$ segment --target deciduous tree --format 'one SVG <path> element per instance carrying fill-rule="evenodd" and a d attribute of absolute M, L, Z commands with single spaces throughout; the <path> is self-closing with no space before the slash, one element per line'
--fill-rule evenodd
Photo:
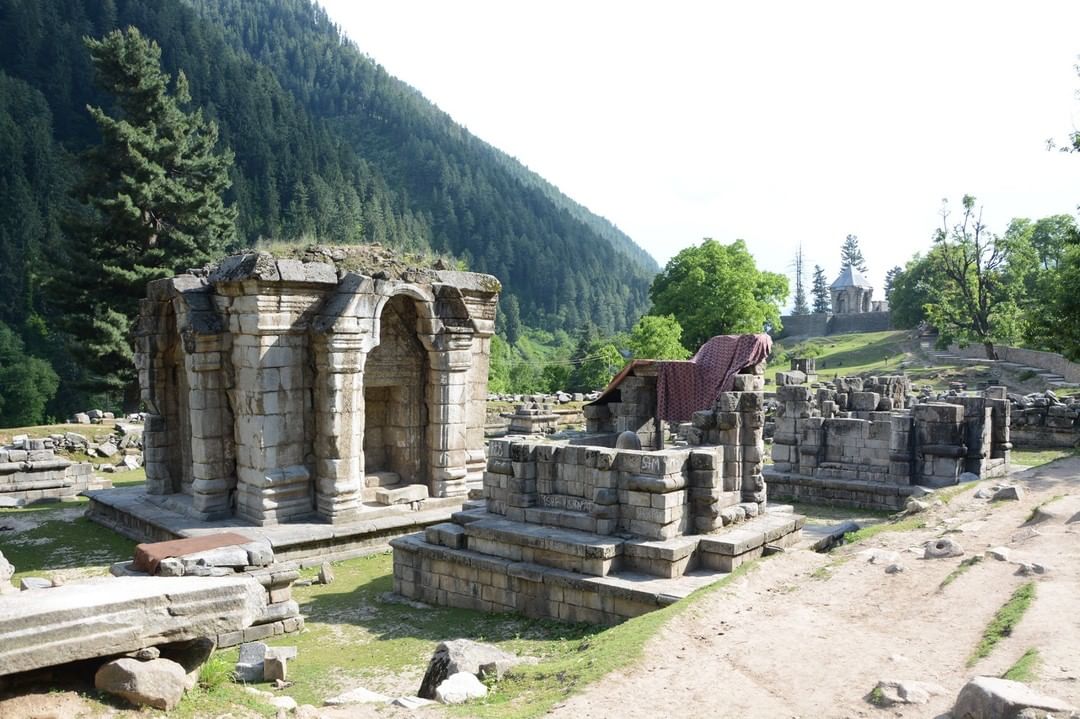
<path fill-rule="evenodd" d="M 641 318 L 631 331 L 628 344 L 630 350 L 635 358 L 648 359 L 685 359 L 690 355 L 689 351 L 681 344 L 683 330 L 674 316 L 669 314 L 664 316 L 646 315 Z"/>
<path fill-rule="evenodd" d="M 650 292 L 655 314 L 672 314 L 683 328 L 683 346 L 692 351 L 713 336 L 722 334 L 753 333 L 780 328 L 780 306 L 788 296 L 788 280 L 783 275 L 759 270 L 742 239 L 726 245 L 707 238 L 700 246 L 684 249 L 671 259 L 653 282 Z"/>

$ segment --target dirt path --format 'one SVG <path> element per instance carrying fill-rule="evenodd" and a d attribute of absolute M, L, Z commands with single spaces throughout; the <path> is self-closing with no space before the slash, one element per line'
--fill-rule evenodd
<path fill-rule="evenodd" d="M 738 584 L 709 596 L 677 619 L 647 646 L 644 661 L 595 685 L 556 708 L 552 717 L 636 718 L 725 716 L 750 717 L 931 717 L 946 713 L 963 684 L 974 674 L 1001 675 L 1030 647 L 1038 647 L 1043 659 L 1036 688 L 1080 706 L 1080 555 L 1080 523 L 1064 523 L 1080 510 L 1080 458 L 1072 458 L 1013 476 L 1029 490 L 1022 501 L 990 504 L 967 493 L 925 514 L 928 528 L 904 533 L 887 533 L 826 555 L 795 551 L 769 559 Z M 1015 633 L 1001 642 L 990 656 L 969 669 L 964 664 L 993 614 L 1027 578 L 1016 575 L 1017 565 L 986 558 L 943 589 L 938 588 L 963 558 L 923 560 L 921 544 L 948 531 L 972 557 L 998 545 L 1009 547 L 1013 559 L 1048 564 L 1052 571 L 1036 578 L 1037 598 Z M 928 706 L 876 708 L 864 699 L 882 678 L 913 679 L 941 684 L 947 691 Z M 877 548 L 899 552 L 905 572 L 887 575 L 882 564 L 868 563 L 864 551 Z M 1023 526 L 1036 504 L 1066 494 L 1051 505 L 1063 516 L 1032 526 Z"/>

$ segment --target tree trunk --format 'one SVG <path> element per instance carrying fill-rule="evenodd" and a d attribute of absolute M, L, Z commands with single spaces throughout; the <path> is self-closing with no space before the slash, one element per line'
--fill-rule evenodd
<path fill-rule="evenodd" d="M 995 348 L 992 342 L 987 340 L 983 342 L 986 355 L 987 359 L 992 360 L 997 360 L 999 359 Z"/>

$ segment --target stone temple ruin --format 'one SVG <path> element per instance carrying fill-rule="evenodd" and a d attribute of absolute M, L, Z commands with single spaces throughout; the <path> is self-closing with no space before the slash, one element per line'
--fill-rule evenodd
<path fill-rule="evenodd" d="M 773 497 L 819 504 L 890 510 L 903 509 L 908 497 L 926 490 L 957 484 L 965 472 L 982 479 L 1008 474 L 1010 457 L 1010 405 L 1003 387 L 990 387 L 980 396 L 954 396 L 945 401 L 916 403 L 907 376 L 839 378 L 828 384 L 811 387 L 803 370 L 777 374 L 777 416 L 772 457 L 774 463 L 765 472 Z"/>
<path fill-rule="evenodd" d="M 664 449 L 658 397 L 663 395 L 664 362 L 636 362 L 621 374 L 597 402 L 586 408 L 591 433 L 573 442 L 507 438 L 491 441 L 483 485 L 484 507 L 454 513 L 452 521 L 430 526 L 423 532 L 393 540 L 395 592 L 435 604 L 596 623 L 613 623 L 669 604 L 770 548 L 782 547 L 797 538 L 804 519 L 787 511 L 766 511 L 766 489 L 762 473 L 764 408 L 764 356 L 731 372 L 724 391 L 702 394 L 688 439 L 680 446 Z M 626 443 L 646 449 L 622 449 Z"/>
<path fill-rule="evenodd" d="M 233 256 L 206 270 L 150 283 L 138 320 L 136 355 L 143 400 L 149 412 L 144 433 L 146 489 L 92 493 L 91 517 L 143 540 L 170 540 L 207 527 L 312 523 L 312 529 L 295 540 L 308 542 L 310 551 L 350 532 L 328 527 L 352 527 L 358 536 L 433 522 L 460 507 L 471 486 L 479 487 L 484 467 L 484 423 L 489 354 L 499 282 L 491 276 L 457 271 L 407 269 L 392 279 L 385 270 L 368 275 L 324 261 L 279 260 L 264 252 Z"/>

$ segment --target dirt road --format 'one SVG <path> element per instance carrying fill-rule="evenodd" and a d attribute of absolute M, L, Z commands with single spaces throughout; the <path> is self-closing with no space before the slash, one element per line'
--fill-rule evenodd
<path fill-rule="evenodd" d="M 1027 492 L 1021 501 L 991 503 L 973 498 L 973 489 L 925 513 L 926 529 L 888 533 L 822 555 L 800 550 L 769 558 L 741 582 L 709 596 L 675 620 L 647 646 L 645 660 L 619 676 L 611 676 L 559 706 L 551 715 L 564 718 L 745 717 L 935 717 L 946 713 L 965 681 L 977 674 L 1002 675 L 1028 648 L 1037 647 L 1043 659 L 1034 687 L 1080 707 L 1080 522 L 1066 523 L 1073 515 L 1080 519 L 1080 458 L 1071 458 L 1012 476 Z M 1035 579 L 1037 597 L 1012 636 L 999 643 L 991 655 L 968 669 L 966 662 L 992 616 L 1022 583 Z M 878 680 L 889 678 L 934 682 L 947 690 L 928 705 L 879 709 L 865 700 Z M 964 558 L 922 560 L 922 543 L 947 533 L 965 548 L 965 557 L 983 554 L 989 547 L 1008 547 L 1012 562 L 984 559 L 941 589 L 941 584 Z M 906 571 L 891 575 L 865 557 L 870 548 L 897 552 Z M 1051 567 L 1044 576 L 1018 576 L 1016 561 L 1036 561 Z M 1034 507 L 1053 498 L 1047 509 L 1057 516 L 1036 524 L 1026 523 Z"/>

